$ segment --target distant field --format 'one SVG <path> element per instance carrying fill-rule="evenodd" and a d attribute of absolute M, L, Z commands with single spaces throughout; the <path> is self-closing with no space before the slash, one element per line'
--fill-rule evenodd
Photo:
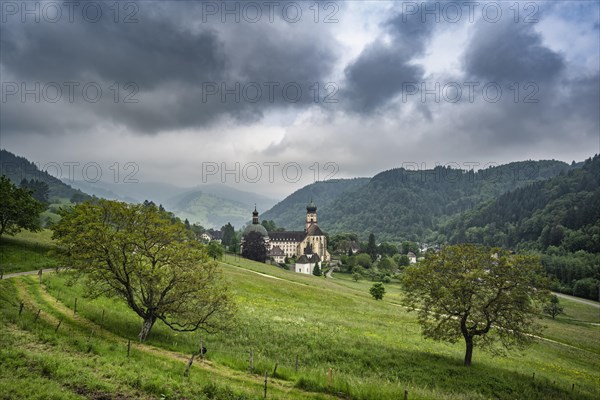
<path fill-rule="evenodd" d="M 199 346 L 200 333 L 174 333 L 158 322 L 146 346 L 135 345 L 131 359 L 126 358 L 126 338 L 136 338 L 141 322 L 124 304 L 103 297 L 92 301 L 84 297 L 84 290 L 80 285 L 69 286 L 67 273 L 45 275 L 45 290 L 36 281 L 38 277 L 26 277 L 0 282 L 0 309 L 4 323 L 0 328 L 0 365 L 11 365 L 0 369 L 0 393 L 19 393 L 10 398 L 32 398 L 42 384 L 52 388 L 55 398 L 93 398 L 90 393 L 123 393 L 124 398 L 161 398 L 262 399 L 265 369 L 271 376 L 277 363 L 276 381 L 269 384 L 269 399 L 338 398 L 383 400 L 403 398 L 404 390 L 408 390 L 410 399 L 598 399 L 600 380 L 600 315 L 589 306 L 561 300 L 567 314 L 554 321 L 543 316 L 548 329 L 542 335 L 553 341 L 542 340 L 521 353 L 511 353 L 506 357 L 495 357 L 476 349 L 472 368 L 462 367 L 463 344 L 450 345 L 422 339 L 414 316 L 396 304 L 403 294 L 398 284 L 385 285 L 388 293 L 382 302 L 373 300 L 367 292 L 372 282 L 365 280 L 354 282 L 343 275 L 329 279 L 303 275 L 229 256 L 223 265 L 224 276 L 230 282 L 239 306 L 235 329 L 224 333 L 203 336 L 204 345 L 208 348 L 207 359 L 200 368 L 194 368 L 189 379 L 183 377 L 186 357 Z M 17 298 L 25 300 L 26 310 L 19 319 Z M 74 298 L 78 298 L 77 317 L 73 317 Z M 63 322 L 56 336 L 53 331 L 61 317 Z M 34 324 L 35 314 L 40 308 L 43 316 Z M 253 372 L 249 371 L 250 350 L 253 356 Z M 327 376 L 330 367 L 333 379 L 330 387 Z"/>
<path fill-rule="evenodd" d="M 45 268 L 51 268 L 57 265 L 56 259 L 49 253 L 54 247 L 51 237 L 53 231 L 46 229 L 42 231 L 33 233 L 28 231 L 23 231 L 14 236 L 10 236 L 4 235 L 0 240 L 0 268 L 2 268 L 5 274 L 15 272 L 27 271 Z"/>

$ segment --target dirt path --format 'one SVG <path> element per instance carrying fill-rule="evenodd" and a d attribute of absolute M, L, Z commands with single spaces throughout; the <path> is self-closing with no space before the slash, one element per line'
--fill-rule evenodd
<path fill-rule="evenodd" d="M 600 303 L 592 300 L 584 299 L 555 292 L 551 292 L 558 297 L 570 300 L 584 304 L 592 306 L 598 308 L 600 308 Z"/>
<path fill-rule="evenodd" d="M 3 279 L 14 278 L 14 277 L 30 275 L 34 275 L 39 274 L 40 270 L 35 270 L 31 271 L 27 271 L 14 273 L 4 274 L 2 278 Z M 45 269 L 41 269 L 42 273 L 52 272 L 56 270 L 55 268 L 49 268 Z"/>
<path fill-rule="evenodd" d="M 59 313 L 63 321 L 76 327 L 92 331 L 95 337 L 99 337 L 117 343 L 125 341 L 126 339 L 77 314 L 73 316 L 73 311 L 63 303 L 55 298 L 46 291 L 43 285 L 38 292 L 45 304 L 39 304 L 29 291 L 23 281 L 19 280 L 16 284 L 17 291 L 20 298 L 30 310 L 41 309 L 47 307 Z M 208 360 L 202 360 L 196 359 L 191 368 L 198 368 L 213 373 L 222 378 L 236 382 L 240 385 L 261 387 L 265 378 L 261 375 L 249 375 L 244 372 L 231 369 L 225 366 L 214 363 Z M 189 360 L 189 355 L 175 352 L 132 340 L 130 348 L 159 357 L 163 357 L 180 362 L 185 365 Z M 269 381 L 278 395 L 284 395 L 289 392 L 300 394 L 306 398 L 331 399 L 337 399 L 337 397 L 322 393 L 302 391 L 294 387 L 294 382 L 270 378 Z M 39 316 L 52 325 L 56 325 L 60 319 L 44 310 L 43 309 Z M 39 271 L 30 271 L 16 276 L 33 275 Z M 50 272 L 55 271 L 51 268 Z"/>

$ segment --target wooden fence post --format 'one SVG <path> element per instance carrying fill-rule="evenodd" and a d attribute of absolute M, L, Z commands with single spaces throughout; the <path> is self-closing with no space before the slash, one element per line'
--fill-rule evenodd
<path fill-rule="evenodd" d="M 406 388 L 404 391 L 404 400 L 408 400 L 408 392 Z"/>
<path fill-rule="evenodd" d="M 201 334 L 200 339 L 200 347 L 199 352 L 201 361 L 203 358 L 204 351 L 203 342 L 203 337 Z"/>
<path fill-rule="evenodd" d="M 38 309 L 38 311 L 33 322 L 35 323 L 39 317 L 41 310 L 42 309 Z"/>
<path fill-rule="evenodd" d="M 76 315 L 77 305 L 77 299 L 76 297 L 74 303 L 74 307 L 73 311 L 74 315 Z"/>
<path fill-rule="evenodd" d="M 268 398 L 267 397 L 267 387 L 268 379 L 267 372 L 265 369 L 265 373 L 264 388 L 264 399 Z"/>
<path fill-rule="evenodd" d="M 192 353 L 187 365 L 186 369 L 184 373 L 185 378 L 186 377 L 189 377 L 189 372 L 193 363 L 194 357 L 194 353 Z"/>
<path fill-rule="evenodd" d="M 62 322 L 62 318 L 61 318 L 58 323 L 55 329 L 55 334 L 56 334 Z"/>
<path fill-rule="evenodd" d="M 253 354 L 252 349 L 250 349 L 249 354 L 249 363 L 250 373 L 252 373 L 253 369 Z"/>
<path fill-rule="evenodd" d="M 130 357 L 131 341 L 132 340 L 128 339 L 127 354 L 128 359 Z"/>
<path fill-rule="evenodd" d="M 299 357 L 297 353 L 296 357 L 295 368 L 295 372 L 298 372 L 298 357 Z"/>
<path fill-rule="evenodd" d="M 274 369 L 273 372 L 272 377 L 275 377 L 278 365 L 278 363 L 275 363 Z"/>
<path fill-rule="evenodd" d="M 105 310 L 103 307 L 102 312 L 100 323 L 100 327 L 103 328 L 103 323 L 105 315 Z"/>
<path fill-rule="evenodd" d="M 24 303 L 21 302 L 20 305 L 19 312 L 19 316 L 21 315 L 24 307 Z"/>

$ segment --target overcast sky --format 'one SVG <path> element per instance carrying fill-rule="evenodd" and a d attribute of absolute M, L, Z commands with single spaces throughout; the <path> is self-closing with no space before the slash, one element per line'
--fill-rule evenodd
<path fill-rule="evenodd" d="M 94 180 L 100 167 L 103 180 L 123 182 L 126 178 L 188 186 L 222 181 L 238 188 L 282 196 L 317 178 L 336 177 L 368 176 L 393 167 L 421 165 L 431 169 L 437 163 L 469 167 L 527 159 L 582 160 L 600 151 L 599 2 L 591 1 L 510 2 L 403 2 L 399 1 L 293 2 L 217 2 L 179 1 L 99 2 L 66 3 L 62 1 L 2 2 L 0 29 L 0 68 L 2 88 L 0 119 L 1 147 L 42 164 L 63 164 L 62 178 L 68 177 L 70 162 L 75 179 L 82 179 L 85 164 L 88 179 Z"/>

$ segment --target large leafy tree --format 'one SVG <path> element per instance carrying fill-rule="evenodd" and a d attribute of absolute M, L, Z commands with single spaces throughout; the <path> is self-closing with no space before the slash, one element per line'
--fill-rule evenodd
<path fill-rule="evenodd" d="M 105 295 L 123 299 L 131 309 L 144 320 L 139 336 L 141 341 L 146 339 L 156 321 L 160 320 L 175 331 L 194 331 L 198 329 L 213 331 L 222 328 L 233 312 L 232 301 L 215 262 L 210 261 L 206 247 L 194 240 L 191 233 L 180 221 L 172 219 L 169 214 L 152 204 L 135 205 L 105 200 L 80 204 L 63 213 L 61 221 L 55 225 L 53 237 L 60 245 L 69 266 L 84 274 L 88 292 L 92 296 Z"/>
<path fill-rule="evenodd" d="M 261 262 L 265 262 L 267 256 L 267 252 L 264 238 L 260 233 L 252 231 L 245 235 L 242 250 L 242 256 L 249 259 Z"/>
<path fill-rule="evenodd" d="M 466 346 L 464 364 L 470 367 L 475 344 L 492 351 L 525 346 L 542 327 L 536 323 L 536 315 L 550 293 L 545 289 L 549 281 L 544 277 L 542 266 L 536 257 L 524 255 L 514 255 L 496 248 L 486 248 L 466 244 L 447 247 L 440 251 L 427 257 L 416 266 L 407 267 L 403 275 L 403 284 L 408 294 L 402 302 L 412 310 L 416 311 L 425 337 L 454 343 L 463 338 Z M 494 342 L 502 345 L 493 347 Z"/>
<path fill-rule="evenodd" d="M 43 204 L 33 198 L 30 191 L 24 188 L 18 188 L 5 176 L 0 176 L 0 237 L 4 234 L 13 235 L 24 229 L 32 231 L 40 230 L 39 215 L 45 208 Z"/>

